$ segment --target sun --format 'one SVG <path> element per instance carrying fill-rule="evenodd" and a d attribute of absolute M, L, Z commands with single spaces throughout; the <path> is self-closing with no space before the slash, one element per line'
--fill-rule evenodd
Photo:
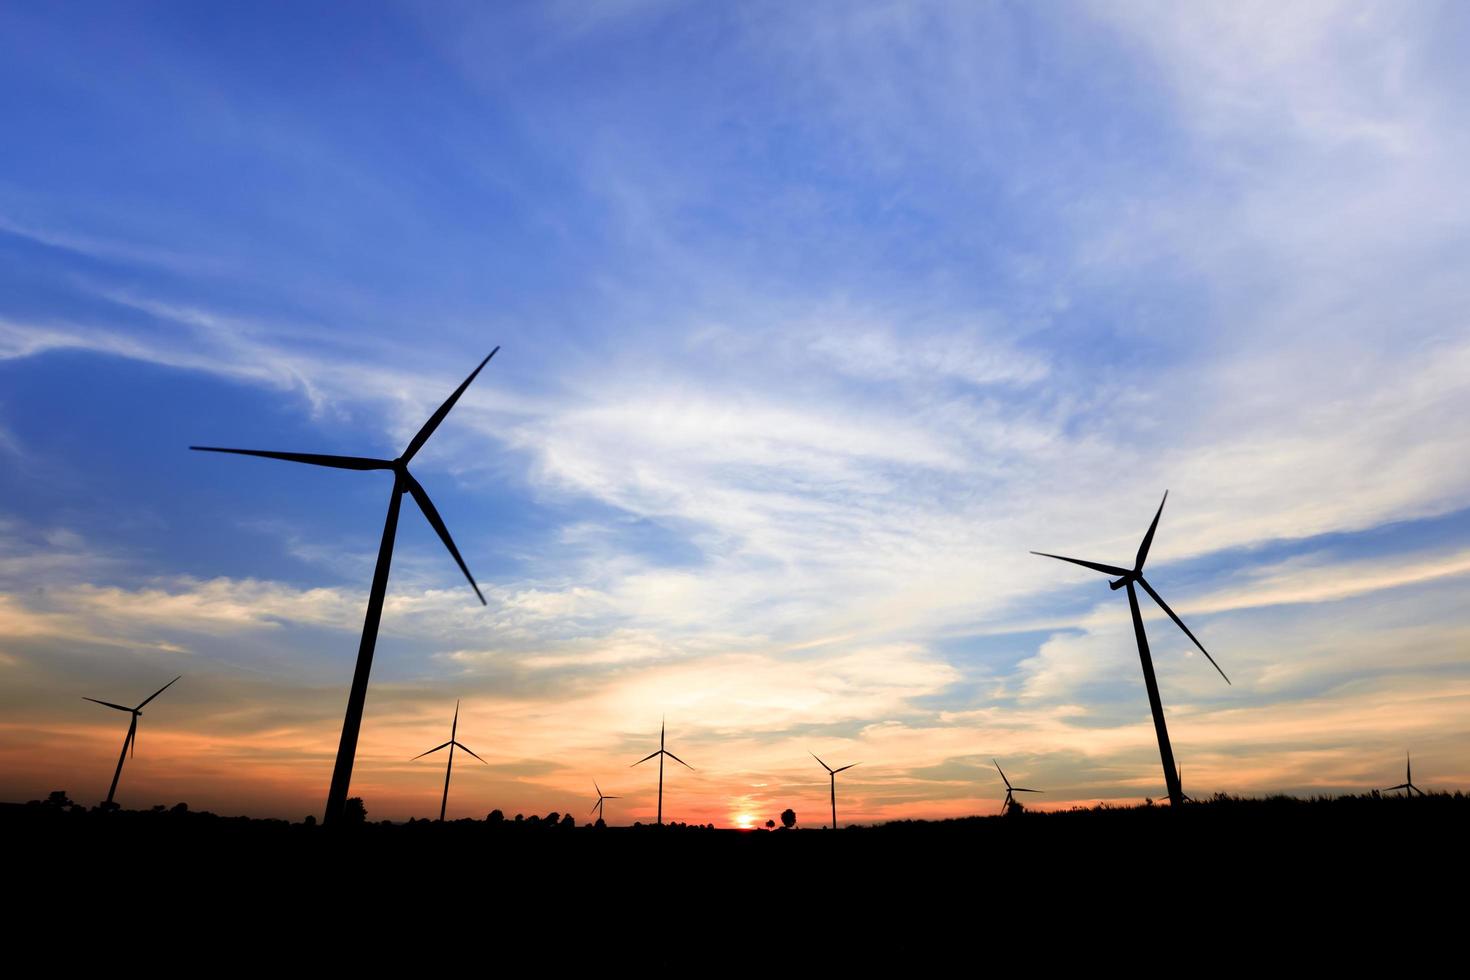
<path fill-rule="evenodd" d="M 736 815 L 734 821 L 738 829 L 748 830 L 752 829 L 756 826 L 758 819 L 755 815 L 747 813 L 741 813 Z"/>

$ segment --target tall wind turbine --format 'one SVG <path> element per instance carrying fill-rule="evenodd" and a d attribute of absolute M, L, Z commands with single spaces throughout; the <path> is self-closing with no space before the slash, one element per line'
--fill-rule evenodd
<path fill-rule="evenodd" d="M 1003 813 L 1009 813 L 1012 807 L 1018 805 L 1014 799 L 1013 792 L 1027 792 L 1040 793 L 1044 791 L 1019 787 L 1013 787 L 1009 782 L 1003 771 L 996 760 L 992 759 L 1005 784 L 1007 790 L 1005 799 L 1003 805 Z"/>
<path fill-rule="evenodd" d="M 660 749 L 630 766 L 631 767 L 639 765 L 655 757 L 659 757 L 659 774 L 658 811 L 657 823 L 661 826 L 663 774 L 664 766 L 663 757 L 666 756 L 694 771 L 693 767 L 684 762 L 675 755 L 664 748 L 665 742 L 665 726 L 661 720 Z"/>
<path fill-rule="evenodd" d="M 1421 797 L 1427 795 L 1422 790 L 1412 783 L 1411 770 L 1411 761 L 1407 752 L 1406 755 L 1406 783 L 1391 787 L 1383 792 L 1390 792 L 1398 790 L 1404 790 L 1406 798 L 1412 798 L 1413 794 L 1417 792 Z"/>
<path fill-rule="evenodd" d="M 124 761 L 130 753 L 135 754 L 138 721 L 144 707 L 180 678 L 181 674 L 133 708 L 88 697 L 83 699 L 118 710 L 131 713 L 132 717 L 113 778 L 106 799 L 106 805 L 112 804 Z"/>
<path fill-rule="evenodd" d="M 447 796 L 452 768 L 454 749 L 458 747 L 485 764 L 485 761 L 466 746 L 456 740 L 459 701 L 457 699 L 450 740 L 415 757 L 413 761 L 448 747 L 449 751 L 439 822 L 444 822 L 447 803 Z"/>
<path fill-rule="evenodd" d="M 1140 546 L 1132 569 L 1039 552 L 1031 553 L 1080 565 L 1119 578 L 1109 583 L 1112 589 L 1126 588 L 1148 696 L 1159 745 L 1166 783 L 1171 804 L 1177 806 L 1182 802 L 1183 796 L 1173 755 L 1135 587 L 1135 583 L 1143 588 L 1206 657 L 1229 684 L 1229 679 L 1190 630 L 1143 577 L 1143 569 L 1167 496 L 1167 490 L 1156 514 Z"/>
<path fill-rule="evenodd" d="M 619 799 L 622 797 L 604 795 L 594 779 L 594 784 L 597 794 L 597 802 L 590 812 L 597 812 L 599 821 L 604 819 L 604 802 L 607 800 Z"/>
<path fill-rule="evenodd" d="M 356 665 L 324 816 L 324 825 L 330 825 L 341 818 L 347 797 L 388 578 L 402 495 L 409 492 L 445 545 L 484 605 L 485 601 L 438 512 L 423 488 L 408 470 L 408 464 L 436 430 L 470 384 L 498 350 L 497 346 L 426 422 L 397 459 L 389 460 L 374 458 L 193 446 L 192 450 L 256 456 L 351 470 L 391 470 L 394 481 L 367 608 Z"/>
<path fill-rule="evenodd" d="M 831 798 L 832 826 L 834 830 L 838 828 L 835 805 L 835 775 L 853 767 L 861 763 L 856 763 L 841 767 L 837 769 L 833 769 L 813 753 L 811 753 L 816 760 L 829 774 Z"/>

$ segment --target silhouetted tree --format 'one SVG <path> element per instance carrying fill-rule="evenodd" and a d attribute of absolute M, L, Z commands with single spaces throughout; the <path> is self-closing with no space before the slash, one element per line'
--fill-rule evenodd
<path fill-rule="evenodd" d="M 46 805 L 58 808 L 68 808 L 75 805 L 63 790 L 57 790 L 50 793 L 45 801 Z"/>
<path fill-rule="evenodd" d="M 553 811 L 544 818 L 544 823 L 549 826 L 555 826 L 560 822 L 561 814 L 556 811 Z"/>
<path fill-rule="evenodd" d="M 606 824 L 603 818 L 599 817 L 593 826 L 597 829 L 606 829 Z"/>
<path fill-rule="evenodd" d="M 576 825 L 574 817 L 569 813 L 563 816 L 561 823 L 562 829 L 574 829 Z"/>
<path fill-rule="evenodd" d="M 345 802 L 343 813 L 343 823 L 350 825 L 361 825 L 366 823 L 367 810 L 361 797 L 350 797 Z"/>
<path fill-rule="evenodd" d="M 788 808 L 781 813 L 781 821 L 784 829 L 793 829 L 796 823 L 796 815 L 794 810 Z"/>
<path fill-rule="evenodd" d="M 524 822 L 524 818 L 523 814 L 518 813 L 513 820 L 517 824 L 521 824 Z"/>
<path fill-rule="evenodd" d="M 486 822 L 495 825 L 501 825 L 504 821 L 504 816 L 502 810 L 496 809 L 487 814 Z"/>
<path fill-rule="evenodd" d="M 303 825 L 309 827 L 315 827 L 317 823 L 317 818 L 313 815 L 307 815 L 303 821 Z"/>
<path fill-rule="evenodd" d="M 765 825 L 767 829 L 774 829 L 775 825 L 775 820 L 768 819 Z"/>
<path fill-rule="evenodd" d="M 189 808 L 186 802 L 180 802 L 174 806 L 171 810 L 172 813 L 178 815 L 184 815 L 189 812 Z"/>

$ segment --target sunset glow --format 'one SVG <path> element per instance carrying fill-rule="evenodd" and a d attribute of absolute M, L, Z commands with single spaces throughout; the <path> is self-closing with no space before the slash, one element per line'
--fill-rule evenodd
<path fill-rule="evenodd" d="M 830 824 L 829 778 L 812 754 L 835 766 L 839 825 L 998 813 L 1004 793 L 993 758 L 1039 810 L 1163 797 L 1163 772 L 1126 597 L 1094 571 L 1029 554 L 1040 550 L 1129 566 L 1166 489 L 1148 576 L 1231 679 L 1229 685 L 1146 597 L 1143 612 L 1173 747 L 1188 794 L 1353 793 L 1400 782 L 1407 751 L 1426 790 L 1470 785 L 1470 199 L 1465 4 L 1239 4 L 645 4 L 349 6 L 299 20 L 270 5 L 170 4 L 143 18 L 118 5 L 0 8 L 0 770 L 0 800 L 104 799 L 129 718 L 83 697 L 133 704 L 179 673 L 184 678 L 144 711 L 117 801 L 299 819 L 322 812 L 338 746 L 393 476 L 187 451 L 205 444 L 392 458 L 491 348 L 496 355 L 413 463 L 486 599 L 484 607 L 411 497 L 401 515 L 351 787 L 375 820 L 438 815 L 445 757 L 411 759 L 447 738 L 450 718 L 485 763 L 457 754 L 447 816 L 570 814 L 586 823 L 600 785 L 613 825 L 656 820 L 659 728 L 682 761 L 663 768 L 664 820 L 754 829 L 792 808 L 802 829 Z"/>

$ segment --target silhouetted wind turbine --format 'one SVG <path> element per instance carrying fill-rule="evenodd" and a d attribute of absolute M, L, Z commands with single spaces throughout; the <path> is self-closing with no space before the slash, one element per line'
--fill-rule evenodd
<path fill-rule="evenodd" d="M 1176 778 L 1180 789 L 1181 799 L 1186 802 L 1193 802 L 1192 798 L 1183 792 L 1182 787 L 1182 768 L 1176 762 Z"/>
<path fill-rule="evenodd" d="M 816 761 L 829 773 L 829 777 L 831 797 L 832 819 L 832 828 L 837 830 L 837 824 L 835 804 L 835 775 L 853 767 L 861 763 L 856 763 L 841 767 L 837 769 L 833 769 L 813 753 L 811 753 Z"/>
<path fill-rule="evenodd" d="M 1411 762 L 1408 753 L 1406 753 L 1406 783 L 1391 787 L 1383 792 L 1391 792 L 1397 790 L 1405 790 L 1405 798 L 1411 798 L 1416 791 L 1421 797 L 1426 795 L 1422 790 L 1412 783 L 1411 770 Z"/>
<path fill-rule="evenodd" d="M 596 803 L 590 812 L 597 812 L 599 820 L 604 819 L 604 803 L 606 800 L 619 799 L 622 797 L 604 795 L 594 779 L 594 786 L 597 792 L 598 796 Z"/>
<path fill-rule="evenodd" d="M 444 822 L 447 803 L 447 796 L 452 768 L 454 749 L 458 747 L 485 764 L 485 761 L 466 746 L 456 740 L 457 728 L 457 718 L 459 707 L 459 701 L 457 700 L 451 732 L 451 739 L 444 743 L 414 757 L 413 761 L 448 747 L 449 751 L 443 795 L 441 802 L 440 822 Z"/>
<path fill-rule="evenodd" d="M 110 785 L 105 804 L 112 804 L 124 761 L 131 752 L 135 754 L 138 720 L 144 707 L 180 678 L 180 674 L 134 708 L 129 707 L 88 697 L 84 699 L 118 710 L 131 713 L 132 717 L 113 778 Z"/>
<path fill-rule="evenodd" d="M 346 802 L 380 619 L 388 580 L 402 494 L 409 493 L 437 533 L 484 605 L 485 601 L 432 501 L 408 469 L 408 464 L 436 430 L 477 375 L 498 350 L 497 346 L 424 424 L 398 459 L 388 460 L 374 458 L 193 446 L 192 450 L 256 456 L 351 470 L 390 470 L 395 478 L 367 607 L 361 640 L 324 818 L 324 826 L 339 820 Z"/>
<path fill-rule="evenodd" d="M 1200 650 L 1229 684 L 1229 679 L 1188 628 L 1144 578 L 1142 572 L 1167 496 L 1167 490 L 1156 514 L 1138 550 L 1133 569 L 1129 569 L 1041 552 L 1031 552 L 1037 555 L 1054 558 L 1120 577 L 1109 583 L 1112 589 L 1126 588 L 1148 696 L 1160 749 L 1162 763 L 1171 804 L 1178 805 L 1182 799 L 1177 770 L 1168 735 L 1145 630 L 1134 584 L 1140 585 Z"/>
<path fill-rule="evenodd" d="M 634 767 L 655 757 L 659 757 L 659 775 L 658 812 L 657 823 L 661 826 L 663 773 L 664 766 L 663 757 L 666 756 L 694 771 L 692 767 L 664 748 L 665 740 L 665 726 L 661 720 L 660 749 L 630 766 Z"/>
<path fill-rule="evenodd" d="M 1017 805 L 1013 797 L 1013 792 L 1027 792 L 1040 793 L 1044 791 L 1019 787 L 1013 787 L 1009 782 L 1003 771 L 996 760 L 992 759 L 1005 784 L 1007 789 L 1006 796 L 1003 805 L 1003 813 L 1009 812 L 1012 806 Z"/>

